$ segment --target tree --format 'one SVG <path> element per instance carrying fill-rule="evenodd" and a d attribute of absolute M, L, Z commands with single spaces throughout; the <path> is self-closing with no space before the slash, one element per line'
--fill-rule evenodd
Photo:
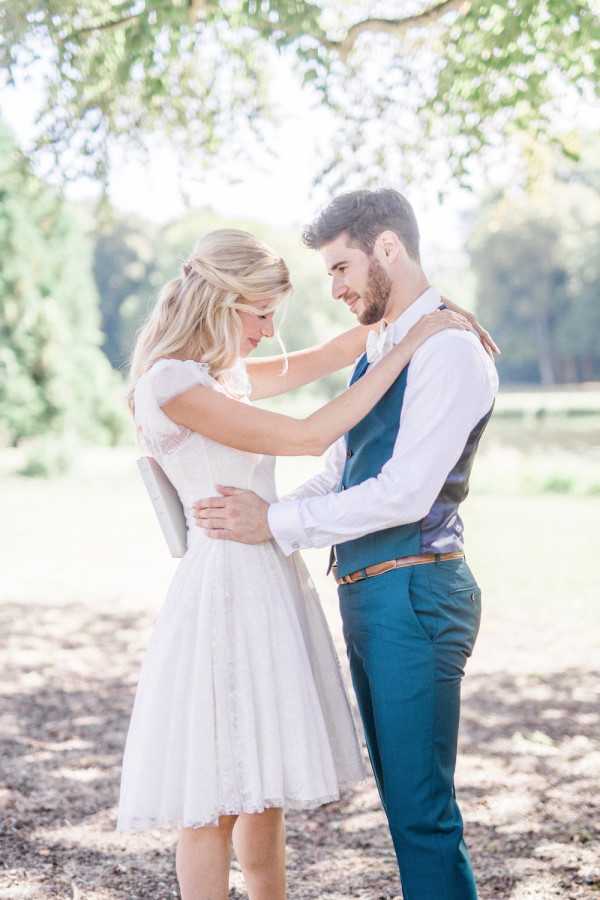
<path fill-rule="evenodd" d="M 478 308 L 504 350 L 499 365 L 505 380 L 538 381 L 546 385 L 600 378 L 600 348 L 597 337 L 600 332 L 600 267 L 597 250 L 600 233 L 600 193 L 597 188 L 597 166 L 581 169 L 575 179 L 573 171 L 538 153 L 534 168 L 542 173 L 526 190 L 507 192 L 485 204 L 471 240 L 471 256 L 478 283 Z"/>
<path fill-rule="evenodd" d="M 96 292 L 90 273 L 90 244 L 82 235 L 81 223 L 70 209 L 58 202 L 54 193 L 30 173 L 27 163 L 21 158 L 8 131 L 0 124 L 0 154 L 4 160 L 12 157 L 15 164 L 0 174 L 0 417 L 3 443 L 17 445 L 25 438 L 43 434 L 70 435 L 96 442 L 116 443 L 127 427 L 121 384 L 101 352 Z"/>
<path fill-rule="evenodd" d="M 116 143 L 145 147 L 151 135 L 160 135 L 181 152 L 213 160 L 231 145 L 237 152 L 247 146 L 249 134 L 263 135 L 271 114 L 268 92 L 269 53 L 274 49 L 291 57 L 301 76 L 338 115 L 337 145 L 324 164 L 323 176 L 335 181 L 357 171 L 365 183 L 401 151 L 402 166 L 442 155 L 452 173 L 466 180 L 469 160 L 489 145 L 503 145 L 512 132 L 526 131 L 551 141 L 562 137 L 552 124 L 558 106 L 564 123 L 569 93 L 592 102 L 598 83 L 598 19 L 591 4 L 582 0 L 417 0 L 399 16 L 396 1 L 379 5 L 390 15 L 373 16 L 367 0 L 353 2 L 304 0 L 123 0 L 107 3 L 96 0 L 24 0 L 0 6 L 0 60 L 10 82 L 25 68 L 44 72 L 46 95 L 33 154 L 42 159 L 50 150 L 63 177 L 107 177 L 110 148 Z"/>
<path fill-rule="evenodd" d="M 130 356 L 133 342 L 133 332 L 138 324 L 156 279 L 156 254 L 159 243 L 156 237 L 156 230 L 150 223 L 124 218 L 116 218 L 113 213 L 99 228 L 95 238 L 93 258 L 93 273 L 100 301 L 101 326 L 103 337 L 102 348 L 114 369 L 125 369 Z"/>

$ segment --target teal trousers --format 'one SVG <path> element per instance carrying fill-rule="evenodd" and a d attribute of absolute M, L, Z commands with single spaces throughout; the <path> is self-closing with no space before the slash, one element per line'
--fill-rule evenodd
<path fill-rule="evenodd" d="M 340 606 L 352 678 L 365 731 L 370 758 L 396 852 L 404 900 L 477 900 L 477 891 L 463 834 L 463 822 L 453 789 L 460 710 L 460 688 L 466 661 L 471 654 L 479 627 L 481 608 L 481 592 L 464 559 L 459 559 L 399 569 L 339 588 Z"/>

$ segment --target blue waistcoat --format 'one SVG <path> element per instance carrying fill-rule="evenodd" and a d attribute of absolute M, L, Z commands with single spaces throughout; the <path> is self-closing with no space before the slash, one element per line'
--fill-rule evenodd
<path fill-rule="evenodd" d="M 468 494 L 469 478 L 479 441 L 492 413 L 493 407 L 477 424 L 469 436 L 462 454 L 447 479 L 427 516 L 419 522 L 392 527 L 335 546 L 338 577 L 369 565 L 400 557 L 426 553 L 442 553 L 464 549 L 463 536 L 463 524 L 458 512 L 459 505 Z M 391 458 L 399 428 L 409 368 L 408 365 L 370 413 L 346 434 L 347 457 L 338 491 L 344 490 L 378 475 L 387 461 Z M 364 374 L 368 367 L 366 354 L 359 359 L 351 380 L 352 384 Z"/>

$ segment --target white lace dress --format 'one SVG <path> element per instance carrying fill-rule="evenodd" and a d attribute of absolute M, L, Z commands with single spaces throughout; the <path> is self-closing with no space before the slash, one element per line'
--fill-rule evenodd
<path fill-rule="evenodd" d="M 146 448 L 159 461 L 180 494 L 188 520 L 188 550 L 178 566 L 164 605 L 158 615 L 142 667 L 124 753 L 117 827 L 119 831 L 218 824 L 219 815 L 261 811 L 268 807 L 310 808 L 339 798 L 340 788 L 364 778 L 360 748 L 333 644 L 315 589 L 299 554 L 286 558 L 274 542 L 252 545 L 209 539 L 193 520 L 192 505 L 199 498 L 216 495 L 216 484 L 251 489 L 268 501 L 276 500 L 273 457 L 234 450 L 174 424 L 160 408 L 169 399 L 198 383 L 225 391 L 208 373 L 207 366 L 192 361 L 160 360 L 139 380 L 135 391 L 135 418 Z"/>

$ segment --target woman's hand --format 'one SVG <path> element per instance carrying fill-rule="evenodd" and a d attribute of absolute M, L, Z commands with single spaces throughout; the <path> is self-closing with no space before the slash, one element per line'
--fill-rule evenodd
<path fill-rule="evenodd" d="M 477 330 L 464 314 L 447 309 L 445 310 L 436 310 L 429 314 L 422 316 L 408 332 L 404 340 L 410 343 L 411 353 L 415 352 L 427 339 L 435 334 L 448 329 L 454 329 L 470 331 L 477 334 Z"/>
<path fill-rule="evenodd" d="M 451 310 L 465 317 L 471 324 L 475 333 L 479 338 L 486 352 L 493 358 L 494 354 L 500 355 L 501 351 L 487 330 L 481 326 L 474 314 L 464 309 L 453 303 L 443 296 L 441 301 Z"/>

